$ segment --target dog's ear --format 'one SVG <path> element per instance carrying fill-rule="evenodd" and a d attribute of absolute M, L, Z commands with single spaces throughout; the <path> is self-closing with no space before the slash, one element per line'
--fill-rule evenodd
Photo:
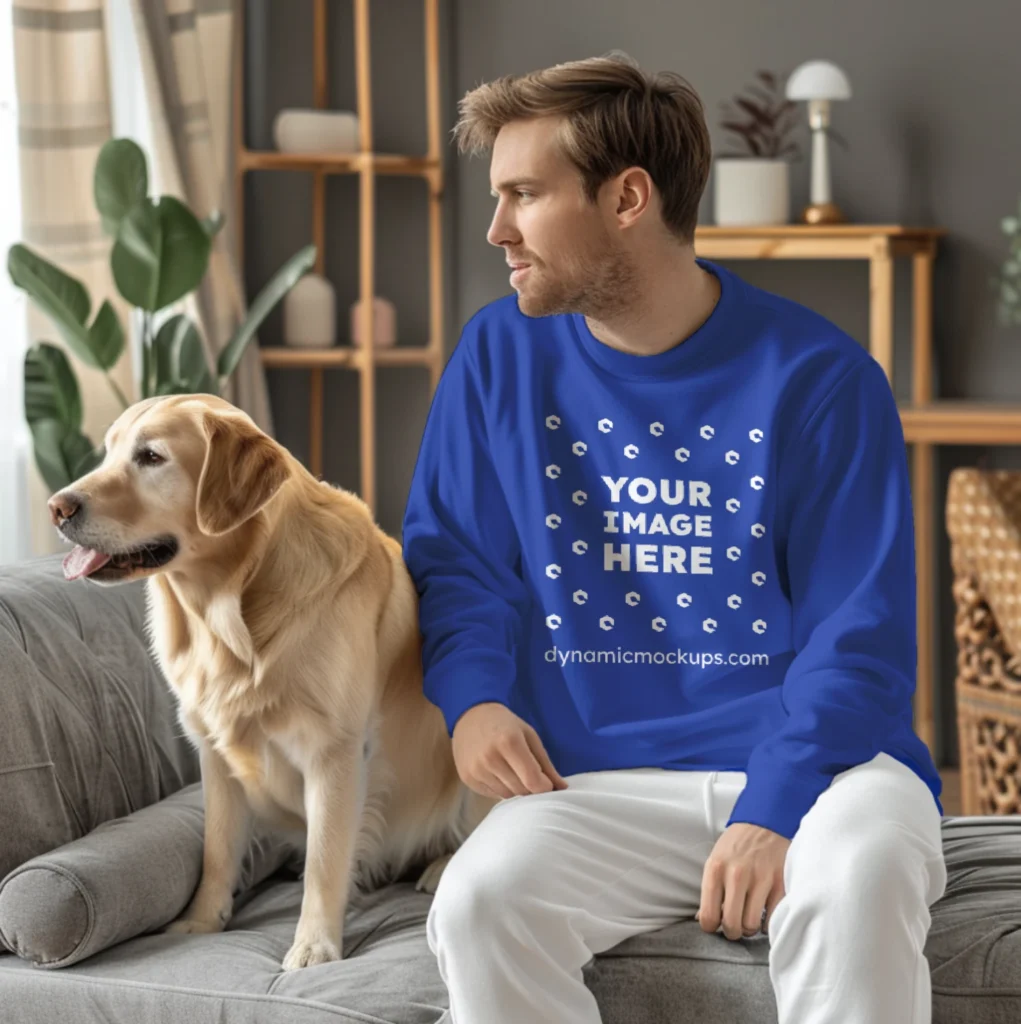
<path fill-rule="evenodd" d="M 206 412 L 203 419 L 207 443 L 205 458 L 197 486 L 196 515 L 199 529 L 206 535 L 217 536 L 235 529 L 254 515 L 275 495 L 290 474 L 287 461 L 279 445 L 242 416 Z"/>

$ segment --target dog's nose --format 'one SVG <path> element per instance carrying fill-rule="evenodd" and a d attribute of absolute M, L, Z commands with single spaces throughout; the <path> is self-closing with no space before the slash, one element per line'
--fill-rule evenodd
<path fill-rule="evenodd" d="M 80 496 L 72 492 L 66 491 L 61 491 L 51 497 L 48 502 L 52 523 L 57 526 L 70 519 L 79 512 L 82 506 L 82 500 Z"/>

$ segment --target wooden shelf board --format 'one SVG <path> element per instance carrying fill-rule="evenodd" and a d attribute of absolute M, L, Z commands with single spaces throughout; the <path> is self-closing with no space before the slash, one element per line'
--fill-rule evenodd
<path fill-rule="evenodd" d="M 306 349 L 280 346 L 266 346 L 259 349 L 263 366 L 278 368 L 329 368 L 360 367 L 364 362 L 363 350 L 359 347 L 349 346 L 337 346 L 321 349 L 310 348 Z M 428 346 L 408 346 L 389 348 L 378 348 L 374 350 L 374 362 L 376 366 L 430 366 L 439 356 Z"/>
<path fill-rule="evenodd" d="M 711 259 L 870 259 L 878 255 L 902 256 L 933 252 L 937 238 L 945 234 L 946 229 L 889 225 L 812 225 L 788 224 L 739 228 L 708 225 L 696 229 L 694 248 L 699 256 Z"/>
<path fill-rule="evenodd" d="M 845 224 L 825 225 L 786 224 L 764 226 L 734 227 L 711 225 L 697 226 L 695 238 L 751 237 L 756 238 L 781 236 L 794 238 L 809 237 L 913 237 L 936 238 L 947 234 L 946 228 L 917 226 L 872 224 Z"/>
<path fill-rule="evenodd" d="M 920 406 L 904 404 L 899 407 L 906 441 L 935 444 L 1021 445 L 1021 403 L 1007 403 L 944 399 Z"/>
<path fill-rule="evenodd" d="M 337 174 L 358 173 L 367 163 L 377 174 L 404 175 L 429 175 L 440 169 L 440 161 L 426 156 L 374 153 L 296 153 L 242 149 L 238 157 L 241 169 L 248 171 L 257 170 L 314 171 Z"/>

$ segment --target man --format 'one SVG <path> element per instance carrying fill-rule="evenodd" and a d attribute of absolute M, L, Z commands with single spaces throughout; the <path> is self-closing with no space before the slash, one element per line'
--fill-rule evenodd
<path fill-rule="evenodd" d="M 454 1024 L 596 1024 L 601 1016 L 581 973 L 587 960 L 630 936 L 690 917 L 730 940 L 766 932 L 780 1024 L 922 1024 L 931 1020 L 930 974 L 923 952 L 931 905 L 945 889 L 938 773 L 911 723 L 916 651 L 912 512 L 903 435 L 889 382 L 867 351 L 825 319 L 694 255 L 693 234 L 710 164 L 710 143 L 699 97 L 677 74 L 646 75 L 627 58 L 611 55 L 484 84 L 464 97 L 456 133 L 462 152 L 492 151 L 491 182 L 497 205 L 487 239 L 505 252 L 514 294 L 489 303 L 469 321 L 441 379 L 424 431 L 404 521 L 404 553 L 420 594 L 426 693 L 445 715 L 460 776 L 471 789 L 504 798 L 452 858 L 431 906 L 427 934 L 449 992 Z"/>

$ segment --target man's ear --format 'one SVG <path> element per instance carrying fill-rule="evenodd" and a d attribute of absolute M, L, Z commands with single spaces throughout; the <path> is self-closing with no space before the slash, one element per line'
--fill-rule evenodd
<path fill-rule="evenodd" d="M 196 515 L 199 529 L 206 535 L 217 536 L 235 529 L 254 515 L 273 497 L 289 476 L 289 469 L 284 453 L 278 444 L 242 416 L 206 412 L 203 421 L 207 442 L 206 455 L 197 486 Z"/>

